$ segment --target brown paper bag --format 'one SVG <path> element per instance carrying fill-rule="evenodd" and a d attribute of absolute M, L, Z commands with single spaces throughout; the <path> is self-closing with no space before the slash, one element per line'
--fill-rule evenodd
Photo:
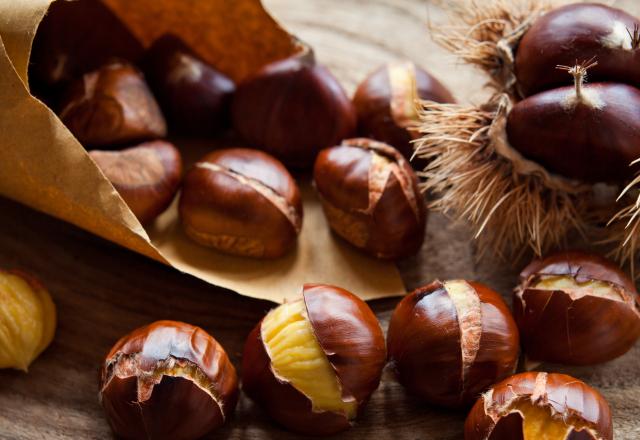
<path fill-rule="evenodd" d="M 404 290 L 398 271 L 393 264 L 372 259 L 351 248 L 330 233 L 317 198 L 308 180 L 300 181 L 304 202 L 304 224 L 296 250 L 276 261 L 265 261 L 227 256 L 191 242 L 183 233 L 179 223 L 175 204 L 148 229 L 144 229 L 80 144 L 49 108 L 29 93 L 27 75 L 31 44 L 37 28 L 52 0 L 0 0 L 0 194 L 76 225 L 104 238 L 216 285 L 250 296 L 279 302 L 298 293 L 303 283 L 318 282 L 339 285 L 367 299 L 403 294 Z M 289 56 L 302 49 L 302 43 L 282 29 L 264 10 L 258 0 L 104 0 L 145 46 L 169 30 L 181 37 L 204 57 L 237 81 L 269 62 Z M 179 147 L 190 150 L 186 160 L 211 148 L 211 144 L 184 145 L 178 142 Z"/>

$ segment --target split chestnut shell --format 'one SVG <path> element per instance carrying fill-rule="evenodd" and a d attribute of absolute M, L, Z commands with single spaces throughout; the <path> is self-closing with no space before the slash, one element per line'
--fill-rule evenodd
<path fill-rule="evenodd" d="M 436 281 L 409 294 L 397 306 L 391 319 L 388 335 L 388 347 L 389 357 L 399 380 L 409 392 L 431 403 L 447 407 L 459 407 L 470 405 L 480 393 L 497 381 L 514 372 L 518 361 L 518 331 L 510 312 L 500 295 L 482 284 L 460 280 L 453 280 L 444 282 Z"/>
<path fill-rule="evenodd" d="M 288 429 L 302 434 L 329 435 L 347 429 L 378 386 L 386 359 L 384 336 L 376 317 L 366 303 L 344 289 L 328 285 L 308 284 L 303 287 L 302 298 L 274 309 L 256 326 L 246 341 L 243 358 L 243 388 L 247 395 L 264 408 L 273 419 Z"/>

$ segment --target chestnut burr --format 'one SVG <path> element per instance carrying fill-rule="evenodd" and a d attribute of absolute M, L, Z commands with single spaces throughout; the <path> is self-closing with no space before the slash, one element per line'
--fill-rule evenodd
<path fill-rule="evenodd" d="M 494 383 L 513 373 L 517 365 L 519 348 L 518 330 L 509 310 L 500 295 L 482 284 L 460 280 L 436 281 L 409 294 L 398 304 L 392 316 L 388 333 L 388 349 L 390 362 L 399 380 L 407 391 L 432 404 L 456 408 L 470 405 L 478 395 Z"/>
<path fill-rule="evenodd" d="M 405 257 L 416 253 L 422 245 L 427 214 L 424 199 L 419 190 L 416 176 L 410 165 L 395 148 L 369 139 L 359 138 L 345 140 L 340 145 L 323 150 L 318 156 L 314 168 L 314 181 L 322 202 L 324 212 L 333 231 L 353 245 L 378 258 L 393 259 Z"/>
<path fill-rule="evenodd" d="M 235 370 L 226 353 L 217 341 L 202 329 L 185 323 L 173 321 L 159 321 L 135 330 L 118 341 L 106 356 L 100 373 L 99 398 L 114 433 L 123 439 L 171 439 L 194 440 L 210 433 L 224 424 L 234 411 L 238 395 L 238 384 Z"/>
<path fill-rule="evenodd" d="M 556 253 L 540 260 L 535 260 L 520 273 L 520 284 L 515 291 L 513 301 L 514 315 L 521 334 L 523 349 L 529 360 L 535 362 L 550 362 L 575 365 L 589 365 L 608 361 L 622 355 L 632 347 L 640 335 L 640 312 L 637 293 L 633 281 L 613 263 L 600 256 L 583 252 L 572 251 Z"/>
<path fill-rule="evenodd" d="M 379 383 L 386 358 L 384 336 L 376 317 L 366 303 L 344 289 L 320 284 L 308 284 L 303 287 L 302 298 L 275 308 L 256 326 L 247 339 L 243 357 L 243 388 L 249 397 L 258 403 L 276 421 L 291 431 L 308 435 L 331 435 L 349 428 Z"/>

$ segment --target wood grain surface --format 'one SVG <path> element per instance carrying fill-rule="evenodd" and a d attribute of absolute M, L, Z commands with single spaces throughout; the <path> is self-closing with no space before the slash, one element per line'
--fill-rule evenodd
<path fill-rule="evenodd" d="M 176 319 L 199 325 L 216 337 L 225 347 L 237 367 L 246 335 L 272 304 L 241 297 L 192 278 L 8 200 L 0 199 L 0 267 L 21 269 L 37 274 L 49 289 L 58 307 L 59 325 L 54 343 L 32 366 L 28 374 L 14 371 L 0 371 L 0 439 L 107 439 L 112 437 L 97 400 L 97 371 L 103 356 L 120 336 L 137 327 L 158 319 Z M 430 69 L 446 82 L 462 101 L 482 99 L 482 79 L 475 72 L 457 64 L 429 41 L 426 23 L 429 18 L 425 1 L 415 0 L 267 0 L 265 5 L 292 31 L 315 47 L 319 58 L 331 67 L 351 92 L 365 73 L 384 61 L 410 57 Z M 519 268 L 488 257 L 477 261 L 468 231 L 438 215 L 430 216 L 426 242 L 420 254 L 399 263 L 408 290 L 436 278 L 467 278 L 487 283 L 508 299 Z M 411 399 L 387 372 L 366 411 L 354 428 L 338 437 L 348 439 L 461 439 L 465 414 L 433 408 Z M 640 439 L 640 427 L 637 421 L 640 410 L 640 347 L 636 346 L 629 354 L 608 364 L 581 369 L 543 364 L 543 369 L 571 374 L 595 386 L 604 394 L 613 408 L 616 439 Z M 265 414 L 243 395 L 234 418 L 211 439 L 299 439 L 269 422 Z M 388 318 L 398 299 L 376 301 L 371 304 L 386 330 Z"/>

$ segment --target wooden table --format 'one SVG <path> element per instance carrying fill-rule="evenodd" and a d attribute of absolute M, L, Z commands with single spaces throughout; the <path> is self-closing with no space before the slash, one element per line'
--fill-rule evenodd
<path fill-rule="evenodd" d="M 12 371 L 0 371 L 0 439 L 95 439 L 112 438 L 97 399 L 97 371 L 103 356 L 119 337 L 137 327 L 158 319 L 182 320 L 201 326 L 212 334 L 225 346 L 235 365 L 239 366 L 244 339 L 255 324 L 272 305 L 265 301 L 251 300 L 209 285 L 92 236 L 69 225 L 4 199 L 0 199 L 0 267 L 20 268 L 37 274 L 51 291 L 58 308 L 59 323 L 54 343 L 32 366 L 28 374 Z M 429 42 L 425 24 L 428 18 L 426 2 L 414 0 L 267 0 L 266 4 L 285 26 L 314 46 L 320 59 L 332 68 L 351 92 L 364 74 L 382 62 L 403 57 L 414 59 L 443 78 L 461 100 L 481 100 L 481 79 L 472 71 L 455 64 Z M 438 215 L 431 215 L 425 247 L 418 256 L 399 263 L 408 289 L 437 278 L 468 278 L 488 283 L 507 298 L 516 280 L 517 268 L 487 257 L 477 263 L 468 231 Z M 381 386 L 375 393 L 364 415 L 353 429 L 340 437 L 349 439 L 461 439 L 464 414 L 431 408 L 408 397 L 386 372 Z M 640 409 L 640 380 L 637 372 L 640 359 L 640 346 L 624 357 L 605 365 L 580 369 L 545 365 L 545 369 L 572 374 L 598 387 L 613 406 L 617 439 L 640 439 L 640 427 L 637 422 Z M 212 438 L 229 439 L 289 439 L 298 438 L 273 425 L 260 409 L 242 396 L 234 419 Z M 397 298 L 371 303 L 385 328 Z"/>

